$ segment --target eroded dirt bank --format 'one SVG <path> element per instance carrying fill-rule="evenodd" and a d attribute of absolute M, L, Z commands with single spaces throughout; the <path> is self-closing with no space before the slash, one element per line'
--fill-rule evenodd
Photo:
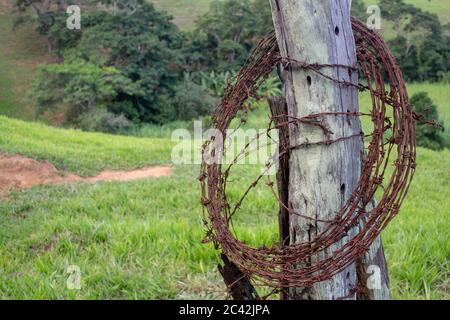
<path fill-rule="evenodd" d="M 151 166 L 135 170 L 121 171 L 106 170 L 95 176 L 91 177 L 81 177 L 77 175 L 68 173 L 64 173 L 55 168 L 53 164 L 48 161 L 39 161 L 19 155 L 8 155 L 0 154 L 0 194 L 4 194 L 13 189 L 26 189 L 37 185 L 54 184 L 59 184 L 83 181 L 93 183 L 100 181 L 127 181 L 151 178 L 155 178 L 172 175 L 173 167 L 169 166 Z"/>

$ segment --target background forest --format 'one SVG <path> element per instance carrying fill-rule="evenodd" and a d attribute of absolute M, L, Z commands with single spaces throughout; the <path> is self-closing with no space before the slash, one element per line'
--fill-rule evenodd
<path fill-rule="evenodd" d="M 162 125 L 177 121 L 187 121 L 209 115 L 230 81 L 258 42 L 273 29 L 270 6 L 266 0 L 221 0 L 193 2 L 187 1 L 191 13 L 189 21 L 175 20 L 166 10 L 177 13 L 177 2 L 169 1 L 151 3 L 143 0 L 129 1 L 101 1 L 86 0 L 80 1 L 41 1 L 14 1 L 17 14 L 12 19 L 15 30 L 31 25 L 35 32 L 40 35 L 41 47 L 47 47 L 46 55 L 57 63 L 42 64 L 36 69 L 31 88 L 26 92 L 35 117 L 85 130 L 132 134 L 138 132 L 147 125 Z M 450 25 L 447 17 L 438 15 L 404 0 L 380 0 L 383 32 L 400 64 L 407 82 L 450 83 Z M 66 7 L 73 3 L 82 3 L 82 29 L 68 30 Z M 275 75 L 268 80 L 259 93 L 262 98 L 280 93 L 280 83 Z M 367 7 L 363 0 L 354 0 L 353 15 L 363 20 L 368 18 Z M 435 129 L 432 143 L 420 140 L 420 144 L 435 148 L 443 148 L 445 141 Z M 413 99 L 420 111 L 434 106 L 427 95 Z M 435 106 L 428 117 L 438 117 Z M 126 12 L 133 5 L 133 14 Z"/>

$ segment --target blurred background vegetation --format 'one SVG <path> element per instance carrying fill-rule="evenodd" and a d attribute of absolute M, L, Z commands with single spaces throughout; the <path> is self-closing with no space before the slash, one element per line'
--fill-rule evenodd
<path fill-rule="evenodd" d="M 0 81 L 5 88 L 0 99 L 0 113 L 26 119 L 38 119 L 51 124 L 69 126 L 91 131 L 130 134 L 146 131 L 145 127 L 166 125 L 176 121 L 187 121 L 208 115 L 222 95 L 226 86 L 233 78 L 259 40 L 273 29 L 268 0 L 215 0 L 115 1 L 114 7 L 109 0 L 56 1 L 50 6 L 44 5 L 53 1 L 35 1 L 15 0 L 2 8 L 0 41 L 5 50 L 0 56 L 0 62 L 6 70 Z M 443 1 L 381 0 L 374 2 L 353 0 L 353 15 L 363 20 L 368 19 L 367 6 L 374 3 L 379 4 L 383 18 L 382 31 L 398 60 L 408 82 L 450 83 L 450 44 L 449 15 Z M 82 6 L 82 30 L 67 30 L 65 8 L 73 2 Z M 280 93 L 280 84 L 275 74 L 266 83 L 259 92 L 262 97 Z M 136 11 L 131 16 L 126 13 L 131 2 Z M 442 147 L 445 143 L 422 144 Z"/>

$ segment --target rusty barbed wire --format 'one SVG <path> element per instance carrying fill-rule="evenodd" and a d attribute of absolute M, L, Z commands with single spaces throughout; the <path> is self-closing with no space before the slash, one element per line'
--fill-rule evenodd
<path fill-rule="evenodd" d="M 288 120 L 277 126 L 271 121 L 268 131 L 298 122 L 309 123 L 321 127 L 327 139 L 319 143 L 328 145 L 350 137 L 332 140 L 327 128 L 320 122 L 314 121 L 324 116 L 370 116 L 373 123 L 373 132 L 365 137 L 371 137 L 359 182 L 346 203 L 333 221 L 320 220 L 316 222 L 328 224 L 326 230 L 311 241 L 295 245 L 274 244 L 270 247 L 254 248 L 238 240 L 230 229 L 232 218 L 249 192 L 259 184 L 263 175 L 257 178 L 246 191 L 236 207 L 232 208 L 228 202 L 226 193 L 227 183 L 230 168 L 224 171 L 219 163 L 202 162 L 200 177 L 205 224 L 207 229 L 206 242 L 213 242 L 246 276 L 271 287 L 281 289 L 288 287 L 307 287 L 321 281 L 327 280 L 347 267 L 368 250 L 380 233 L 398 213 L 409 188 L 416 166 L 416 150 L 415 127 L 418 116 L 412 111 L 401 70 L 386 44 L 378 33 L 369 29 L 360 21 L 353 19 L 352 23 L 357 49 L 358 66 L 308 64 L 281 57 L 275 35 L 271 34 L 261 41 L 237 76 L 234 82 L 229 84 L 222 100 L 213 116 L 213 125 L 225 138 L 228 129 L 247 99 L 256 96 L 256 91 L 277 65 L 281 64 L 285 67 L 308 69 L 340 85 L 351 86 L 370 92 L 372 108 L 370 113 L 321 113 L 300 118 L 284 115 Z M 358 70 L 366 83 L 352 83 L 332 78 L 320 70 L 332 67 L 346 68 L 350 70 Z M 376 207 L 369 213 L 365 209 L 381 186 L 384 190 Z M 346 236 L 351 239 L 334 251 L 330 248 Z M 306 146 L 280 146 L 281 153 Z M 279 203 L 291 213 L 302 217 L 301 213 L 292 211 L 288 204 Z M 390 177 L 385 176 L 389 164 L 395 164 Z M 205 154 L 214 141 L 207 141 L 204 146 Z M 359 231 L 353 236 L 348 233 L 359 225 Z M 269 181 L 269 187 L 273 188 L 274 183 Z M 275 198 L 279 201 L 273 189 Z"/>

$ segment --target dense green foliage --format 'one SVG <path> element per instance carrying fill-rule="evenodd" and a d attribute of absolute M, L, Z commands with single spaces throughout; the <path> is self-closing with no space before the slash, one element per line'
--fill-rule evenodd
<path fill-rule="evenodd" d="M 106 67 L 99 66 L 81 59 L 72 59 L 63 64 L 51 64 L 41 66 L 38 70 L 32 93 L 32 97 L 36 102 L 40 113 L 63 104 L 69 105 L 68 116 L 69 120 L 74 120 L 83 113 L 88 112 L 100 107 L 104 107 L 107 103 L 112 101 L 117 97 L 118 92 L 126 90 L 130 85 L 131 81 L 125 77 L 114 67 Z"/>
<path fill-rule="evenodd" d="M 187 40 L 183 48 L 185 60 L 190 66 L 194 70 L 198 68 L 217 71 L 232 70 L 238 69 L 246 60 L 250 51 L 252 50 L 262 37 L 269 33 L 273 28 L 272 21 L 272 17 L 268 1 L 262 0 L 230 0 L 224 1 L 216 0 L 211 3 L 210 10 L 204 15 L 200 17 L 196 23 L 195 31 L 187 36 Z"/>
<path fill-rule="evenodd" d="M 176 118 L 182 120 L 189 120 L 197 118 L 203 115 L 209 115 L 211 112 L 211 106 L 216 105 L 218 101 L 209 94 L 207 88 L 193 82 L 190 75 L 186 73 L 184 80 L 177 85 L 175 95 L 173 99 L 173 103 L 176 114 Z"/>
<path fill-rule="evenodd" d="M 444 34 L 443 26 L 441 25 L 437 15 L 428 13 L 412 5 L 406 4 L 401 0 L 380 0 L 380 7 L 382 11 L 382 16 L 393 23 L 396 35 L 395 38 L 389 41 L 390 46 L 398 60 L 407 81 L 437 81 L 442 80 L 450 70 L 450 36 Z"/>
<path fill-rule="evenodd" d="M 14 154 L 18 153 L 38 159 L 50 160 L 58 169 L 75 173 L 84 176 L 93 175 L 105 169 L 131 169 L 148 165 L 165 163 L 170 159 L 171 149 L 173 145 L 169 139 L 142 138 L 119 136 L 97 133 L 84 132 L 77 130 L 67 130 L 56 128 L 39 123 L 27 122 L 0 116 L 0 152 L 4 152 Z"/>
<path fill-rule="evenodd" d="M 215 101 L 208 93 L 219 98 L 230 79 L 227 73 L 219 70 L 235 70 L 244 63 L 249 52 L 266 32 L 266 26 L 271 25 L 271 14 L 269 10 L 261 10 L 262 14 L 254 14 L 256 9 L 268 7 L 263 1 L 231 1 L 212 3 L 210 12 L 199 20 L 195 33 L 180 33 L 167 16 L 154 10 L 151 5 L 140 2 L 134 15 L 112 15 L 106 12 L 93 11 L 83 15 L 83 31 L 72 33 L 65 28 L 64 15 L 56 15 L 46 34 L 54 45 L 54 52 L 63 56 L 63 63 L 40 67 L 31 96 L 41 112 L 63 106 L 68 108 L 67 120 L 79 127 L 90 130 L 115 131 L 114 124 L 120 124 L 116 131 L 129 126 L 118 118 L 135 122 L 164 123 L 170 121 L 197 117 L 210 113 Z M 279 84 L 271 80 L 265 92 L 275 91 Z M 212 88 L 209 84 L 216 83 L 216 74 L 223 77 L 219 88 Z M 188 73 L 191 80 L 186 81 L 181 75 L 183 70 Z M 210 72 L 197 72 L 201 70 L 218 70 Z"/>
<path fill-rule="evenodd" d="M 123 112 L 130 119 L 134 121 L 155 122 L 163 122 L 171 120 L 168 109 L 170 105 L 169 100 L 173 95 L 179 72 L 176 67 L 178 58 L 176 49 L 179 45 L 179 33 L 177 27 L 170 21 L 170 17 L 157 11 L 150 5 L 142 2 L 133 15 L 113 15 L 103 12 L 93 13 L 90 18 L 93 23 L 92 27 L 84 28 L 83 36 L 72 52 L 83 59 L 101 66 L 115 66 L 127 78 L 131 81 L 132 86 L 118 92 L 117 97 L 111 107 L 112 111 Z"/>
<path fill-rule="evenodd" d="M 197 21 L 195 30 L 186 35 L 183 48 L 185 63 L 193 70 L 235 70 L 244 63 L 251 50 L 259 40 L 273 29 L 270 6 L 267 1 L 262 0 L 252 1 L 248 0 L 242 1 L 232 0 L 222 1 L 216 0 L 211 3 L 211 9 Z M 395 35 L 389 44 L 398 60 L 407 80 L 412 81 L 440 81 L 447 77 L 450 70 L 450 38 L 446 33 L 437 16 L 424 11 L 410 4 L 406 4 L 401 0 L 380 0 L 379 3 L 384 23 L 393 23 Z M 352 14 L 364 21 L 368 17 L 366 6 L 362 0 L 353 0 L 352 5 Z"/>
<path fill-rule="evenodd" d="M 364 21 L 367 17 L 367 10 L 366 6 L 363 1 L 364 0 L 352 0 L 352 4 L 351 11 L 352 16 L 356 17 L 361 20 Z"/>
<path fill-rule="evenodd" d="M 431 121 L 439 125 L 439 116 L 437 107 L 429 96 L 426 92 L 420 92 L 412 95 L 410 102 L 414 109 L 414 111 L 421 115 L 421 120 L 418 124 L 416 133 L 417 137 L 417 144 L 422 147 L 437 150 L 441 149 L 445 147 L 446 143 L 442 135 L 442 129 L 438 127 L 430 125 Z"/>
<path fill-rule="evenodd" d="M 82 31 L 68 30 L 65 25 L 66 16 L 62 9 L 65 5 L 78 1 L 61 1 L 60 5 L 35 10 L 39 21 L 38 28 L 48 39 L 53 52 L 62 58 L 62 64 L 42 67 L 36 78 L 32 96 L 41 111 L 58 108 L 68 109 L 66 119 L 80 128 L 112 132 L 127 130 L 132 124 L 163 123 L 209 114 L 215 102 L 209 95 L 220 97 L 231 78 L 243 63 L 259 40 L 273 29 L 270 7 L 266 0 L 213 0 L 207 13 L 199 17 L 191 31 L 180 31 L 173 23 L 170 16 L 156 10 L 144 0 L 139 0 L 136 12 L 132 15 L 122 14 L 115 15 L 105 10 L 93 9 L 83 12 Z M 395 36 L 389 41 L 393 51 L 397 57 L 407 80 L 416 81 L 435 81 L 449 79 L 450 41 L 437 17 L 400 0 L 380 0 L 384 21 L 394 24 Z M 367 16 L 366 5 L 362 0 L 354 0 L 352 14 L 364 20 Z M 279 92 L 279 83 L 271 80 L 265 93 Z M 29 6 L 29 2 L 18 0 L 17 7 L 22 8 Z M 119 10 L 127 5 L 127 1 L 118 1 Z M 183 74 L 188 74 L 191 80 L 187 84 Z M 70 81 L 60 81 L 63 76 L 72 78 Z M 94 1 L 83 1 L 87 7 Z M 105 6 L 112 1 L 104 0 Z"/>

